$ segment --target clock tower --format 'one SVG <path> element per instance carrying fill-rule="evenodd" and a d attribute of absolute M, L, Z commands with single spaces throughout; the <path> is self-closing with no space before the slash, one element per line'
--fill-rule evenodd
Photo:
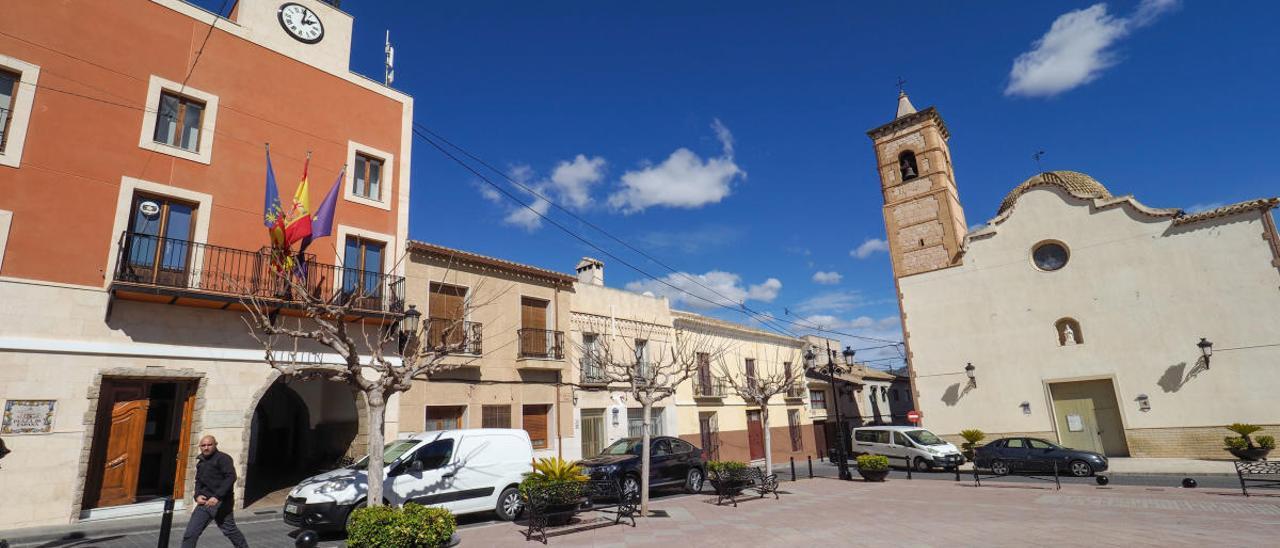
<path fill-rule="evenodd" d="M 883 211 L 890 254 L 896 278 L 942 269 L 959 264 L 959 255 L 967 227 L 959 199 L 948 145 L 949 131 L 934 106 L 917 112 L 905 92 L 900 91 L 894 120 L 867 132 L 873 142 L 884 203 Z"/>
<path fill-rule="evenodd" d="M 350 72 L 349 66 L 353 25 L 353 18 L 338 8 L 339 2 L 319 0 L 237 0 L 229 18 L 240 28 L 230 31 L 277 52 L 332 73 L 345 74 Z"/>

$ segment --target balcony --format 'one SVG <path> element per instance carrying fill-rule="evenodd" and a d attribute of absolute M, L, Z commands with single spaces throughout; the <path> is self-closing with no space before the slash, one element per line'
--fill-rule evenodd
<path fill-rule="evenodd" d="M 117 298 L 212 308 L 243 308 L 241 301 L 255 298 L 267 306 L 295 310 L 301 308 L 303 298 L 296 292 L 305 287 L 312 298 L 338 304 L 349 304 L 354 315 L 362 317 L 397 316 L 404 311 L 404 277 L 317 263 L 313 254 L 293 259 L 292 265 L 282 265 L 269 248 L 248 251 L 183 240 L 126 232 L 120 236 L 116 266 L 112 275 L 111 294 Z"/>
<path fill-rule="evenodd" d="M 527 358 L 557 360 L 564 360 L 563 332 L 538 329 L 521 328 L 517 330 L 519 347 L 517 355 L 521 358 Z"/>
<path fill-rule="evenodd" d="M 798 384 L 795 384 L 787 388 L 785 392 L 785 398 L 790 399 L 804 399 L 805 391 L 804 387 Z"/>
<path fill-rule="evenodd" d="M 713 398 L 715 399 L 724 398 L 728 392 L 728 385 L 723 379 L 700 379 L 695 377 L 693 383 L 693 396 L 696 398 Z"/>
<path fill-rule="evenodd" d="M 592 386 L 603 387 L 609 384 L 609 379 L 606 373 L 604 365 L 598 357 L 584 357 L 580 359 L 580 372 L 581 370 L 580 384 L 587 386 Z"/>
<path fill-rule="evenodd" d="M 437 348 L 449 353 L 479 355 L 483 354 L 482 339 L 482 323 L 449 318 L 430 317 L 427 321 L 425 332 L 427 343 L 432 348 Z"/>

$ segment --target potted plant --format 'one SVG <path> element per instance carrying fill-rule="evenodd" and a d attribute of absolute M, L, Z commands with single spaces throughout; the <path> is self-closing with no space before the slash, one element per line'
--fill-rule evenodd
<path fill-rule="evenodd" d="M 526 474 L 519 486 L 519 490 L 526 505 L 533 505 L 536 498 L 538 504 L 544 505 L 543 512 L 550 515 L 549 524 L 565 524 L 572 518 L 572 510 L 576 509 L 584 500 L 584 488 L 589 478 L 583 474 L 576 461 L 570 462 L 558 457 L 539 459 L 533 463 L 533 471 Z"/>
<path fill-rule="evenodd" d="M 738 461 L 725 461 L 715 460 L 707 463 L 708 479 L 719 495 L 726 496 L 736 496 L 751 483 L 748 473 L 748 464 Z"/>
<path fill-rule="evenodd" d="M 972 462 L 975 458 L 975 450 L 978 443 L 985 439 L 985 433 L 977 429 L 967 429 L 962 431 L 958 434 L 965 440 L 961 445 L 962 453 L 968 461 Z"/>
<path fill-rule="evenodd" d="M 856 458 L 857 469 L 859 473 L 866 481 L 879 482 L 883 482 L 889 471 L 889 461 L 887 457 L 882 455 L 861 455 Z"/>
<path fill-rule="evenodd" d="M 459 539 L 456 533 L 456 520 L 452 513 L 442 508 L 424 506 L 414 503 L 407 503 L 402 507 L 380 506 L 355 509 L 348 528 L 347 545 L 353 548 L 441 548 L 456 545 Z"/>
<path fill-rule="evenodd" d="M 1274 436 L 1258 436 L 1256 445 L 1250 435 L 1261 431 L 1262 427 L 1250 424 L 1235 423 L 1225 428 L 1237 434 L 1237 436 L 1229 436 L 1224 438 L 1225 449 L 1238 459 L 1248 461 L 1265 460 L 1267 456 L 1275 446 Z"/>

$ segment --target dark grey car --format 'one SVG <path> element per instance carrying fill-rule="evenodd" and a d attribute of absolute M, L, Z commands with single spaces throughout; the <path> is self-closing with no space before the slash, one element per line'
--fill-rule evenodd
<path fill-rule="evenodd" d="M 1066 448 L 1049 441 L 1038 438 L 1011 437 L 998 439 L 975 449 L 975 467 L 986 468 L 999 475 L 1004 475 L 1014 471 L 1031 471 L 1052 473 L 1055 462 L 1059 474 L 1086 477 L 1107 470 L 1108 462 L 1106 457 L 1096 452 Z"/>
<path fill-rule="evenodd" d="M 674 437 L 659 436 L 651 438 L 650 469 L 650 487 L 679 486 L 692 494 L 701 491 L 706 476 L 704 458 L 701 450 L 685 441 Z M 641 451 L 641 440 L 637 438 L 623 438 L 603 450 L 600 455 L 579 461 L 584 473 L 593 479 L 612 478 L 619 480 L 624 491 L 638 493 L 640 489 Z"/>

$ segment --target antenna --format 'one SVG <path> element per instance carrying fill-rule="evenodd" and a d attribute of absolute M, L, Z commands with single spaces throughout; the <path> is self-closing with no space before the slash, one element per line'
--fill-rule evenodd
<path fill-rule="evenodd" d="M 384 48 L 385 60 L 384 84 L 389 87 L 390 87 L 394 80 L 394 49 L 390 43 L 389 38 L 389 30 L 387 30 Z"/>
<path fill-rule="evenodd" d="M 1031 156 L 1037 165 L 1037 172 L 1042 175 L 1044 172 L 1041 165 L 1041 158 L 1045 155 L 1045 151 L 1040 150 Z"/>

